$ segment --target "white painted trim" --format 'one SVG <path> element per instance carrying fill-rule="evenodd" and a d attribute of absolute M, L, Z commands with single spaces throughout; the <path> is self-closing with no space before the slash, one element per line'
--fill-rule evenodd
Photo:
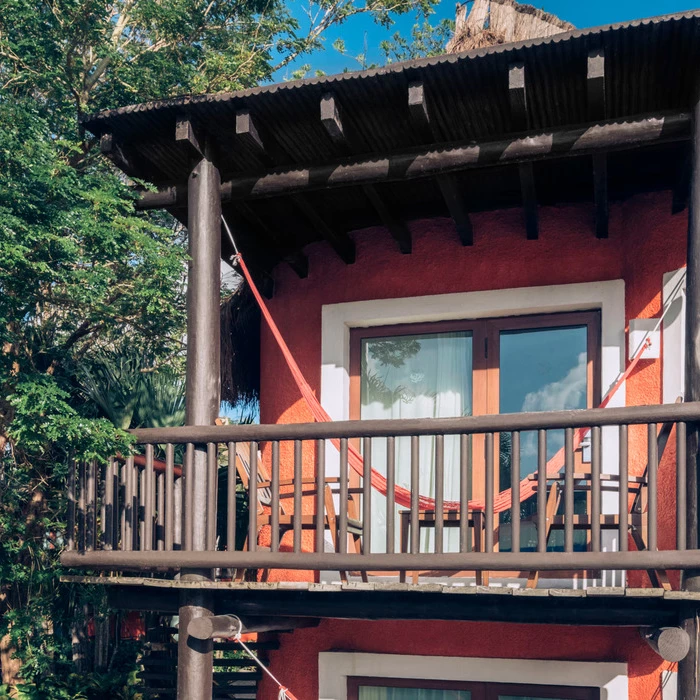
<path fill-rule="evenodd" d="M 672 303 L 671 299 L 673 292 L 684 277 L 686 268 L 681 268 L 663 275 L 663 309 L 666 313 L 662 327 L 663 339 L 662 368 L 663 392 L 663 403 L 674 403 L 678 397 L 684 395 L 685 381 L 685 282 L 683 281 L 681 288 L 682 293 L 677 295 Z"/>
<path fill-rule="evenodd" d="M 386 678 L 511 683 L 542 685 L 594 687 L 601 689 L 601 700 L 628 700 L 628 672 L 626 663 L 477 658 L 334 652 L 321 652 L 319 656 L 319 700 L 347 700 L 347 677 L 360 676 Z"/>

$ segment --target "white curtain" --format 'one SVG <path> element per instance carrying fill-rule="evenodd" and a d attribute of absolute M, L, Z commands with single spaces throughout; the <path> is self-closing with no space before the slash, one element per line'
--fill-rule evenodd
<path fill-rule="evenodd" d="M 390 338 L 392 353 L 381 352 L 385 339 L 366 340 L 363 344 L 361 418 L 366 419 L 383 419 L 457 417 L 471 414 L 472 358 L 470 334 L 464 332 L 456 332 Z M 444 441 L 444 496 L 446 500 L 459 500 L 459 436 L 447 436 Z M 435 498 L 435 437 L 420 437 L 420 494 Z M 386 498 L 373 490 L 371 552 L 386 552 Z M 411 438 L 398 438 L 395 443 L 396 484 L 411 489 Z M 372 467 L 386 475 L 386 440 L 374 439 L 372 449 Z M 457 528 L 445 529 L 444 551 L 459 551 L 459 533 Z M 434 551 L 434 530 L 426 527 L 421 536 L 421 551 Z M 395 548 L 398 552 L 400 531 L 399 508 L 395 508 L 396 536 Z"/>

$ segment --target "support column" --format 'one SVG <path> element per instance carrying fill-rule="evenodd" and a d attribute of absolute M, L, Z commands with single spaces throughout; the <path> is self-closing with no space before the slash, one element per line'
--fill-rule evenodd
<path fill-rule="evenodd" d="M 700 401 L 700 97 L 694 108 L 692 151 L 692 176 L 689 203 L 687 262 L 685 377 L 685 402 Z M 689 654 L 679 663 L 679 700 L 700 700 L 700 649 L 697 643 L 699 630 L 698 626 L 700 610 L 697 605 L 689 604 L 683 611 L 681 623 L 691 639 Z M 698 492 L 700 461 L 700 448 L 698 426 L 689 424 L 687 430 L 687 545 L 688 549 L 700 549 L 699 530 Z M 700 591 L 700 569 L 684 572 L 682 583 L 683 590 Z"/>
<path fill-rule="evenodd" d="M 188 228 L 189 256 L 187 298 L 187 346 L 186 425 L 213 425 L 218 416 L 220 403 L 220 282 L 221 228 L 220 175 L 207 149 L 192 171 L 188 183 Z M 213 615 L 213 597 L 211 591 L 183 591 L 179 612 L 178 671 L 177 700 L 210 700 L 212 696 L 212 642 L 192 639 L 187 635 L 187 627 L 192 619 Z M 207 445 L 199 445 L 195 447 L 193 465 L 193 512 L 187 514 L 186 526 L 191 527 L 193 551 L 204 551 L 207 544 L 207 518 L 216 518 L 216 504 L 207 503 Z M 210 570 L 182 571 L 182 580 L 201 580 L 210 578 Z"/>

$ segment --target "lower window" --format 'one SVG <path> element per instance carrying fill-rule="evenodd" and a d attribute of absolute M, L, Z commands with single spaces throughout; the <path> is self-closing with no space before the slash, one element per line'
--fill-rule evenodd
<path fill-rule="evenodd" d="M 428 680 L 349 677 L 347 700 L 600 700 L 600 688 L 570 687 L 462 682 Z"/>

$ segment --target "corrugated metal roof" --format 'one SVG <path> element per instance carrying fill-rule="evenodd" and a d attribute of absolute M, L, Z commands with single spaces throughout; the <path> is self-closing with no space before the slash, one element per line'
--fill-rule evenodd
<path fill-rule="evenodd" d="M 688 110 L 693 103 L 700 60 L 700 10 L 696 11 L 568 32 L 544 38 L 390 65 L 383 68 L 263 86 L 234 93 L 183 97 L 110 110 L 83 119 L 83 126 L 96 135 L 112 132 L 114 140 L 134 155 L 127 174 L 162 184 L 186 182 L 189 161 L 174 141 L 176 117 L 186 114 L 215 141 L 222 178 L 261 173 L 269 169 L 330 164 L 343 157 L 390 153 L 430 142 L 492 141 L 523 129 L 512 119 L 507 74 L 512 61 L 524 62 L 527 93 L 527 130 L 534 131 L 588 122 L 587 59 L 592 48 L 605 51 L 606 118 L 623 119 L 649 113 Z M 321 237 L 285 196 L 249 204 L 260 220 L 274 228 L 282 219 L 294 225 L 285 236 L 285 250 L 278 250 L 252 221 L 244 244 L 259 251 L 261 265 L 269 268 L 291 251 Z M 657 154 L 655 163 L 640 162 L 634 173 L 625 171 L 636 160 L 633 154 L 621 155 L 611 161 L 610 196 L 623 195 L 630 181 L 647 190 L 668 186 L 676 176 L 672 159 L 678 155 L 677 146 L 668 146 Z M 476 209 L 518 205 L 517 166 L 459 176 L 466 190 L 472 193 Z M 344 230 L 380 222 L 360 187 L 311 196 L 314 206 L 329 213 L 330 223 Z M 553 165 L 539 177 L 538 194 L 544 202 L 590 198 L 590 162 Z M 382 189 L 389 202 L 397 203 L 404 218 L 447 214 L 434 180 L 390 184 Z M 320 97 L 331 90 L 341 108 L 347 145 L 334 143 L 320 121 Z M 419 80 L 425 85 L 432 134 L 419 129 L 410 119 L 407 96 L 409 83 Z M 250 110 L 266 148 L 262 157 L 235 136 L 235 114 L 244 107 Z M 236 213 L 236 204 L 225 205 L 232 216 Z"/>

